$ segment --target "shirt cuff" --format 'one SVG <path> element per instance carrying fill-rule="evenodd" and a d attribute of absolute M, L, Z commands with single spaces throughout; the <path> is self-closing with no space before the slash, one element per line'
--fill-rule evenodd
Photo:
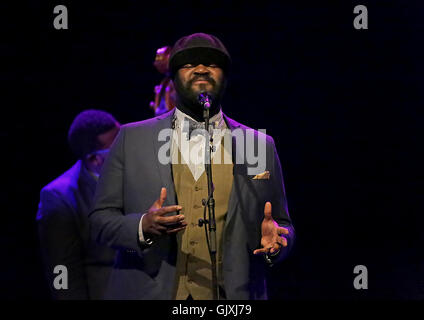
<path fill-rule="evenodd" d="M 139 240 L 142 245 L 146 245 L 147 246 L 152 244 L 153 243 L 151 239 L 147 238 L 144 237 L 142 226 L 142 221 L 145 214 L 143 214 L 140 219 L 139 226 L 138 234 L 139 236 Z"/>

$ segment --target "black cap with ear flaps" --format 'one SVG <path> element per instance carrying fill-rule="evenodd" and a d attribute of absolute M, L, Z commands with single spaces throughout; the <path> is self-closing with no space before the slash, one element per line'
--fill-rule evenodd
<path fill-rule="evenodd" d="M 169 66 L 172 76 L 176 73 L 179 68 L 186 64 L 215 64 L 222 68 L 227 73 L 231 64 L 231 58 L 227 50 L 220 40 L 215 36 L 203 33 L 194 33 L 196 34 L 189 35 L 179 39 L 174 45 L 170 55 Z"/>

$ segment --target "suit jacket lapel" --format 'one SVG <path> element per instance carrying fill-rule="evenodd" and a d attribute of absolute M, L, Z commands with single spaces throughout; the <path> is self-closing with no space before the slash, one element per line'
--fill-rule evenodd
<path fill-rule="evenodd" d="M 174 109 L 162 115 L 154 118 L 157 122 L 153 123 L 153 127 L 151 139 L 153 145 L 154 155 L 156 158 L 157 169 L 163 186 L 167 189 L 167 198 L 164 205 L 172 205 L 176 204 L 176 195 L 173 181 L 172 172 L 172 166 L 171 162 L 168 164 L 161 164 L 158 159 L 158 153 L 160 147 L 164 142 L 158 140 L 159 134 L 161 130 L 166 129 L 170 129 L 172 126 L 172 120 L 175 110 Z"/>
<path fill-rule="evenodd" d="M 239 148 L 239 151 L 236 147 L 236 137 L 232 134 L 232 150 L 233 172 L 233 184 L 229 200 L 227 218 L 225 224 L 226 226 L 230 222 L 236 210 L 237 205 L 240 200 L 241 194 L 241 185 L 243 177 L 247 174 L 247 168 L 245 162 L 238 164 L 236 163 L 237 155 L 238 154 L 239 159 L 245 159 L 244 154 L 244 148 Z M 244 131 L 241 124 L 229 118 L 224 114 L 223 115 L 226 123 L 228 127 L 232 132 L 237 129 Z M 244 141 L 244 135 L 243 138 Z"/>
<path fill-rule="evenodd" d="M 91 192 L 90 197 L 94 195 L 97 183 L 95 179 L 84 166 L 84 165 L 81 160 L 78 160 L 77 164 L 79 167 L 78 166 L 79 175 L 79 179 L 84 187 L 87 187 L 90 191 Z"/>

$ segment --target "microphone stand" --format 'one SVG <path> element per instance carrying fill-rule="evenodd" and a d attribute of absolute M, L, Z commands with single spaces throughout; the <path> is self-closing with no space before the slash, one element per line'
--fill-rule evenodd
<path fill-rule="evenodd" d="M 209 114 L 210 102 L 208 98 L 199 100 L 204 108 L 203 115 L 205 122 L 205 129 L 207 133 L 205 151 L 205 170 L 207 175 L 208 185 L 208 197 L 207 201 L 202 201 L 205 207 L 204 216 L 206 213 L 206 204 L 208 209 L 208 220 L 204 219 L 199 219 L 199 226 L 205 225 L 206 238 L 211 259 L 212 282 L 213 300 L 219 300 L 219 293 L 217 277 L 217 273 L 216 254 L 217 250 L 216 231 L 215 206 L 215 201 L 213 197 L 214 188 L 212 178 L 212 166 L 211 155 L 213 138 L 209 133 Z M 209 233 L 206 227 L 207 223 L 209 227 Z"/>

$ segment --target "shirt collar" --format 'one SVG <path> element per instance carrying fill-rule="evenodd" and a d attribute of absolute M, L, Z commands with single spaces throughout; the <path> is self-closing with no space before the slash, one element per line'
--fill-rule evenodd
<path fill-rule="evenodd" d="M 193 121 L 200 123 L 205 123 L 203 122 L 199 122 L 177 108 L 175 108 L 174 118 L 178 127 L 181 127 L 180 124 L 183 123 L 184 119 L 187 118 Z M 220 109 L 219 112 L 210 118 L 210 121 L 211 125 L 214 121 L 215 123 L 215 128 L 222 128 L 224 120 L 223 118 L 222 109 Z"/>

